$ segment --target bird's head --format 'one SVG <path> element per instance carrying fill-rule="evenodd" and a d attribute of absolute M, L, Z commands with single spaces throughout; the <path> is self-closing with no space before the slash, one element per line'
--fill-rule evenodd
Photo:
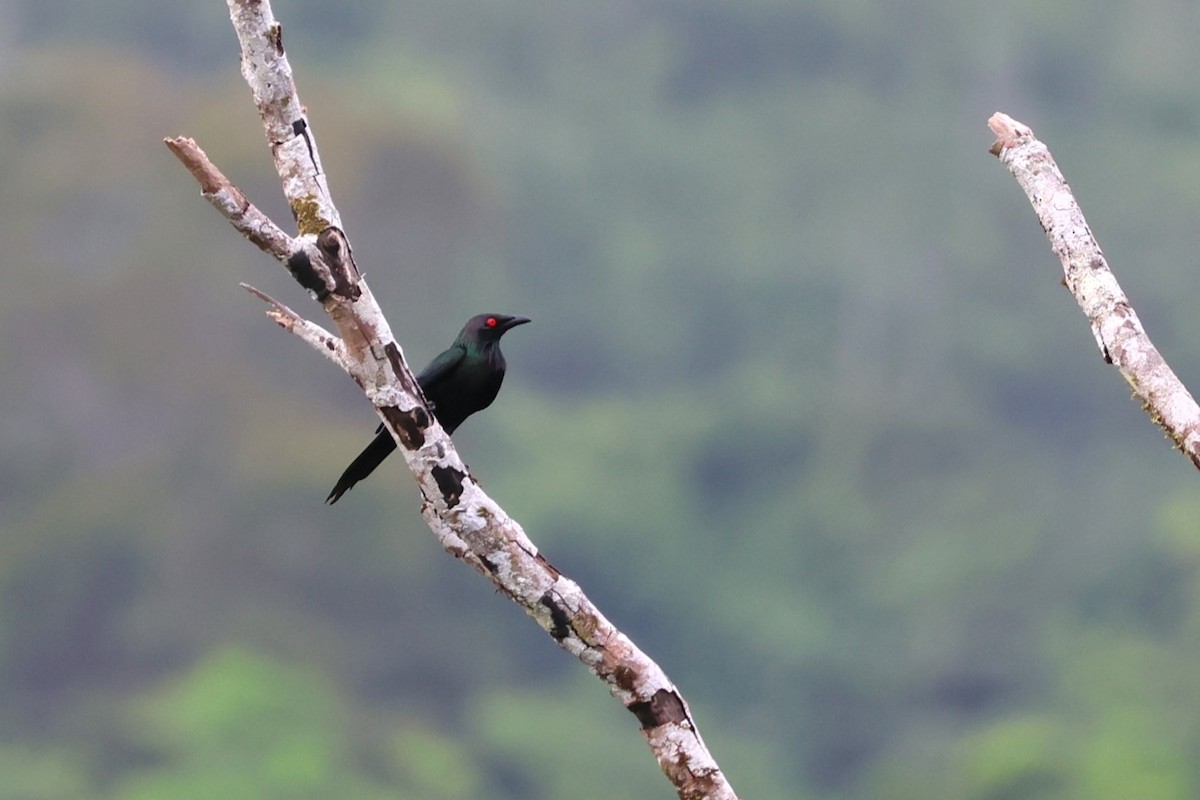
<path fill-rule="evenodd" d="M 529 318 L 499 314 L 480 314 L 471 318 L 464 327 L 463 333 L 479 341 L 498 341 L 508 329 L 531 322 Z"/>

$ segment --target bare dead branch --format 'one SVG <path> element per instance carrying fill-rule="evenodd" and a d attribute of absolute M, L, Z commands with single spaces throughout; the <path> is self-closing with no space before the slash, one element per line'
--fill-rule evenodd
<path fill-rule="evenodd" d="M 1053 252 L 1061 259 L 1067 285 L 1091 324 L 1094 337 L 1105 361 L 1115 365 L 1133 390 L 1153 422 L 1161 427 L 1177 448 L 1200 469 L 1200 408 L 1147 336 L 1137 316 L 1111 270 L 1070 189 L 1047 147 L 1036 138 L 1029 127 L 998 111 L 988 120 L 989 127 L 998 138 L 989 150 L 1004 163 L 1028 197 L 1048 237 Z"/>
<path fill-rule="evenodd" d="M 249 284 L 241 283 L 242 288 L 267 303 L 271 307 L 265 313 L 284 329 L 294 334 L 339 366 L 343 366 L 345 362 L 345 355 L 341 340 L 321 326 L 301 317 L 290 308 Z"/>
<path fill-rule="evenodd" d="M 169 137 L 163 140 L 168 148 L 200 183 L 202 195 L 248 239 L 265 252 L 269 253 L 286 262 L 302 245 L 287 234 L 248 200 L 243 192 L 222 173 L 193 139 L 184 137 Z"/>
<path fill-rule="evenodd" d="M 356 266 L 329 191 L 306 110 L 300 102 L 282 43 L 282 30 L 266 0 L 226 0 L 242 49 L 242 73 L 251 89 L 300 236 L 264 236 L 254 242 L 283 261 L 294 278 L 313 294 L 337 325 L 341 340 L 253 287 L 245 287 L 270 305 L 269 316 L 338 363 L 360 386 L 394 436 L 424 498 L 422 514 L 446 551 L 472 565 L 608 686 L 610 693 L 636 716 L 643 736 L 681 799 L 737 800 L 735 793 L 704 744 L 684 698 L 659 667 L 601 614 L 576 583 L 564 576 L 543 557 L 518 524 L 483 491 L 459 457 L 452 442 L 429 411 L 388 324 Z M 253 207 L 207 159 L 193 141 L 175 137 L 166 143 L 199 181 L 206 197 L 237 227 Z"/>
<path fill-rule="evenodd" d="M 307 110 L 300 101 L 289 62 L 283 47 L 282 28 L 274 17 L 270 3 L 257 0 L 227 0 L 232 22 L 241 47 L 241 72 L 253 94 L 286 196 L 290 203 L 301 235 L 316 235 L 329 227 L 341 228 L 341 219 L 332 201 L 314 137 L 309 129 Z"/>

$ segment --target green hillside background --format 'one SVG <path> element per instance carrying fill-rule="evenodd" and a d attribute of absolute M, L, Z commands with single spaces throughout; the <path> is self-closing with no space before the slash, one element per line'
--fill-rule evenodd
<path fill-rule="evenodd" d="M 663 667 L 690 701 L 708 744 L 742 797 L 806 800 L 1191 800 L 1200 791 L 1200 475 L 1164 440 L 1099 353 L 1023 194 L 988 149 L 987 116 L 1000 109 L 1029 124 L 1052 149 L 1151 336 L 1187 384 L 1200 385 L 1200 8 L 1180 2 L 983 3 L 743 0 L 278 2 L 274 5 L 354 252 L 415 368 L 446 347 L 468 315 L 495 310 L 535 320 L 504 339 L 510 374 L 498 402 L 454 436 L 473 472 L 558 566 Z M 8 800 L 293 799 L 647 800 L 673 797 L 627 711 L 503 597 L 440 549 L 419 516 L 419 493 L 396 462 L 330 509 L 320 503 L 343 467 L 369 439 L 376 420 L 350 380 L 269 322 L 237 282 L 248 281 L 313 317 L 318 309 L 275 262 L 246 243 L 200 199 L 194 182 L 160 143 L 164 135 L 192 135 L 261 208 L 290 223 L 220 0 L 0 1 L 0 796 Z"/>

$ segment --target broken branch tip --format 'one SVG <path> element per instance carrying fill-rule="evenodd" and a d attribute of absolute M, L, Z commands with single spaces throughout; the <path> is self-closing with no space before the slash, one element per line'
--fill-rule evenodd
<path fill-rule="evenodd" d="M 1020 143 L 1022 139 L 1034 137 L 1030 127 L 1014 119 L 1010 116 L 1002 112 L 996 112 L 988 119 L 988 127 L 997 136 L 996 140 L 989 149 L 990 153 L 999 156 L 1004 149 L 1013 147 Z"/>

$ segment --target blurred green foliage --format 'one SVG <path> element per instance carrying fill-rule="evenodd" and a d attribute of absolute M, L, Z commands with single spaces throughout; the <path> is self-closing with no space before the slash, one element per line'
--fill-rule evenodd
<path fill-rule="evenodd" d="M 486 309 L 531 315 L 535 323 L 505 340 L 511 374 L 498 403 L 455 436 L 474 472 L 555 563 L 666 669 L 690 700 L 708 743 L 743 797 L 999 800 L 1195 797 L 1199 791 L 1200 509 L 1193 470 L 1165 442 L 1100 358 L 1023 196 L 987 149 L 986 117 L 1001 109 L 1030 124 L 1052 148 L 1152 337 L 1186 382 L 1198 381 L 1200 318 L 1195 313 L 1200 158 L 1199 11 L 1174 3 L 991 4 L 662 0 L 592 5 L 547 2 L 327 3 L 276 0 L 289 51 L 358 260 L 417 368 L 447 344 L 466 316 Z M 271 215 L 287 219 L 221 2 L 0 3 L 0 207 L 8 289 L 0 305 L 0 798 L 670 798 L 629 714 L 519 613 L 436 547 L 400 465 L 388 466 L 331 510 L 319 501 L 374 426 L 356 387 L 268 323 L 235 285 L 244 279 L 311 313 L 304 293 L 209 210 L 159 140 L 189 134 Z"/>

